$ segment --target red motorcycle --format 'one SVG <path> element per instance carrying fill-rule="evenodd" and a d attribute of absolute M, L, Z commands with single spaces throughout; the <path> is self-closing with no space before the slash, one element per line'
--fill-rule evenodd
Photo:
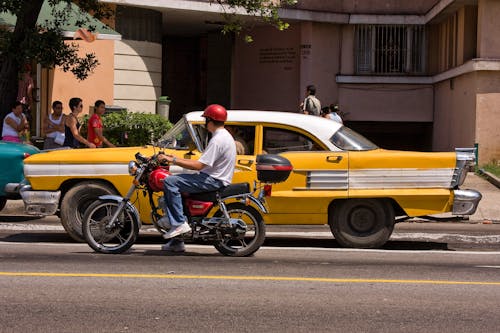
<path fill-rule="evenodd" d="M 290 162 L 281 155 L 257 155 L 256 167 L 258 180 L 254 182 L 252 191 L 249 183 L 232 184 L 216 191 L 183 195 L 184 210 L 192 231 L 180 237 L 197 241 L 211 242 L 220 253 L 229 256 L 248 256 L 256 252 L 265 241 L 265 225 L 261 214 L 267 213 L 265 197 L 269 190 L 270 184 L 285 181 L 288 177 L 292 169 Z M 155 192 L 163 192 L 163 180 L 170 175 L 168 166 L 159 165 L 154 154 L 150 159 L 136 152 L 136 160 L 129 162 L 129 173 L 134 177 L 132 184 L 125 197 L 110 195 L 101 196 L 85 210 L 82 225 L 83 234 L 86 241 L 95 252 L 114 254 L 121 253 L 129 249 L 135 242 L 141 226 L 139 214 L 131 199 L 138 189 L 148 196 L 151 207 L 152 222 L 160 233 L 168 231 L 168 226 L 159 225 L 158 220 L 162 217 L 161 210 L 162 196 L 155 202 Z"/>

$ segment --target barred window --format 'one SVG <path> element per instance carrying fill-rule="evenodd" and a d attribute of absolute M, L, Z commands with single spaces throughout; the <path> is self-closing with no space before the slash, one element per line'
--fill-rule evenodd
<path fill-rule="evenodd" d="M 425 69 L 425 26 L 421 25 L 356 25 L 355 30 L 355 54 L 356 74 L 406 75 L 410 75 L 423 74 Z"/>

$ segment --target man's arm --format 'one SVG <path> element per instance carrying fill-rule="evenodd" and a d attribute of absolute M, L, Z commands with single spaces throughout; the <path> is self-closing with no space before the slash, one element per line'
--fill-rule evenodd
<path fill-rule="evenodd" d="M 202 163 L 197 160 L 187 159 L 177 157 L 170 155 L 164 154 L 160 154 L 157 156 L 157 160 L 161 163 L 163 163 L 167 162 L 170 164 L 177 165 L 183 168 L 197 171 L 202 170 L 205 166 L 206 165 Z"/>
<path fill-rule="evenodd" d="M 117 147 L 114 145 L 105 138 L 103 134 L 103 129 L 98 127 L 95 127 L 94 130 L 94 132 L 96 135 L 106 146 L 111 147 Z"/>

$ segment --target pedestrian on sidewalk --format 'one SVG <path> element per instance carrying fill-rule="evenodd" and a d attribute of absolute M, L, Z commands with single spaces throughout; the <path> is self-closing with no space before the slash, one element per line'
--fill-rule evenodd
<path fill-rule="evenodd" d="M 300 109 L 302 113 L 307 114 L 319 116 L 321 111 L 321 103 L 319 99 L 315 96 L 316 94 L 316 87 L 313 85 L 308 85 L 306 89 L 306 96 L 304 100 L 300 105 Z"/>

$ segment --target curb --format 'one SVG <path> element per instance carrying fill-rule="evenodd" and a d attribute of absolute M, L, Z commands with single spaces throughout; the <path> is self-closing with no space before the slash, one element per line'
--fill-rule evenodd
<path fill-rule="evenodd" d="M 494 185 L 498 188 L 500 189 L 500 179 L 498 178 L 494 175 L 493 174 L 482 169 L 479 169 L 479 174 L 485 177 L 490 183 Z"/>

